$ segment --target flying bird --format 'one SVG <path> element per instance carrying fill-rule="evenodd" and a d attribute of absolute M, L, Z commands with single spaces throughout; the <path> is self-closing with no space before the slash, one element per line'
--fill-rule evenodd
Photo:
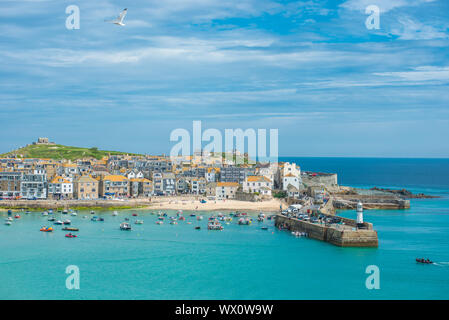
<path fill-rule="evenodd" d="M 115 20 L 105 21 L 121 26 L 125 26 L 125 23 L 124 25 L 123 21 L 127 13 L 127 8 L 125 8 Z"/>

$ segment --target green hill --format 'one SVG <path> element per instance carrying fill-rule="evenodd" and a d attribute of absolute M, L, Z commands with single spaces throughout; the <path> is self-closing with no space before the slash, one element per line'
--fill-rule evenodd
<path fill-rule="evenodd" d="M 138 155 L 124 152 L 112 151 L 99 150 L 95 147 L 89 148 L 76 147 L 56 144 L 47 145 L 37 144 L 35 145 L 29 145 L 25 147 L 0 155 L 0 157 L 15 156 L 25 158 L 38 158 L 63 159 L 73 160 L 90 157 L 100 159 L 105 156 L 112 155 L 119 155 L 121 154 Z"/>

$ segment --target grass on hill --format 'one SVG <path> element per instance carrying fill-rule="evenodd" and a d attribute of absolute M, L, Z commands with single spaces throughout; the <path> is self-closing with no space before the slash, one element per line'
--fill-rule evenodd
<path fill-rule="evenodd" d="M 123 154 L 136 155 L 130 153 L 114 151 L 99 150 L 95 147 L 89 148 L 75 147 L 71 146 L 67 146 L 55 144 L 56 145 L 29 145 L 25 147 L 0 155 L 2 157 L 12 156 L 16 155 L 23 158 L 45 158 L 54 159 L 58 160 L 63 159 L 73 160 L 91 157 L 98 159 L 100 159 L 105 156 L 112 155 L 119 155 Z"/>

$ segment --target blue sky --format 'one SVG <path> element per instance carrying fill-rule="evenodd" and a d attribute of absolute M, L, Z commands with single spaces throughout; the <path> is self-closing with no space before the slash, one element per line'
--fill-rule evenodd
<path fill-rule="evenodd" d="M 178 127 L 192 130 L 192 120 L 201 120 L 204 128 L 256 128 L 279 128 L 279 154 L 286 156 L 449 157 L 449 1 L 439 0 L 280 1 L 268 0 L 98 0 L 94 1 L 30 0 L 0 0 L 0 150 L 5 152 L 44 136 L 62 144 L 156 154 L 168 153 L 174 143 L 169 141 L 170 132 Z M 67 31 L 65 8 L 73 3 L 81 9 L 81 29 Z M 365 8 L 373 3 L 381 9 L 379 30 L 367 30 Z M 103 21 L 113 18 L 126 6 L 128 11 L 123 28 Z"/>

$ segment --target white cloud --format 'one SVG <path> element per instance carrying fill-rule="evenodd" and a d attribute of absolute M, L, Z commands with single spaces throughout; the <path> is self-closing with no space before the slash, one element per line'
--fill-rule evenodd
<path fill-rule="evenodd" d="M 426 3 L 437 1 L 438 0 L 348 0 L 339 6 L 346 9 L 360 11 L 365 11 L 366 7 L 370 5 L 376 5 L 380 8 L 381 12 L 387 12 L 400 7 L 413 6 L 417 6 Z"/>
<path fill-rule="evenodd" d="M 442 67 L 430 66 L 423 66 L 415 68 L 411 71 L 395 72 L 391 72 L 375 73 L 375 75 L 392 77 L 407 81 L 449 81 L 449 66 Z"/>
<path fill-rule="evenodd" d="M 401 17 L 398 19 L 399 27 L 392 28 L 391 34 L 396 35 L 402 40 L 424 40 L 441 39 L 445 39 L 449 38 L 449 35 L 445 32 L 443 28 L 438 28 L 435 26 L 430 25 L 426 25 L 418 21 L 413 20 L 408 17 Z"/>

